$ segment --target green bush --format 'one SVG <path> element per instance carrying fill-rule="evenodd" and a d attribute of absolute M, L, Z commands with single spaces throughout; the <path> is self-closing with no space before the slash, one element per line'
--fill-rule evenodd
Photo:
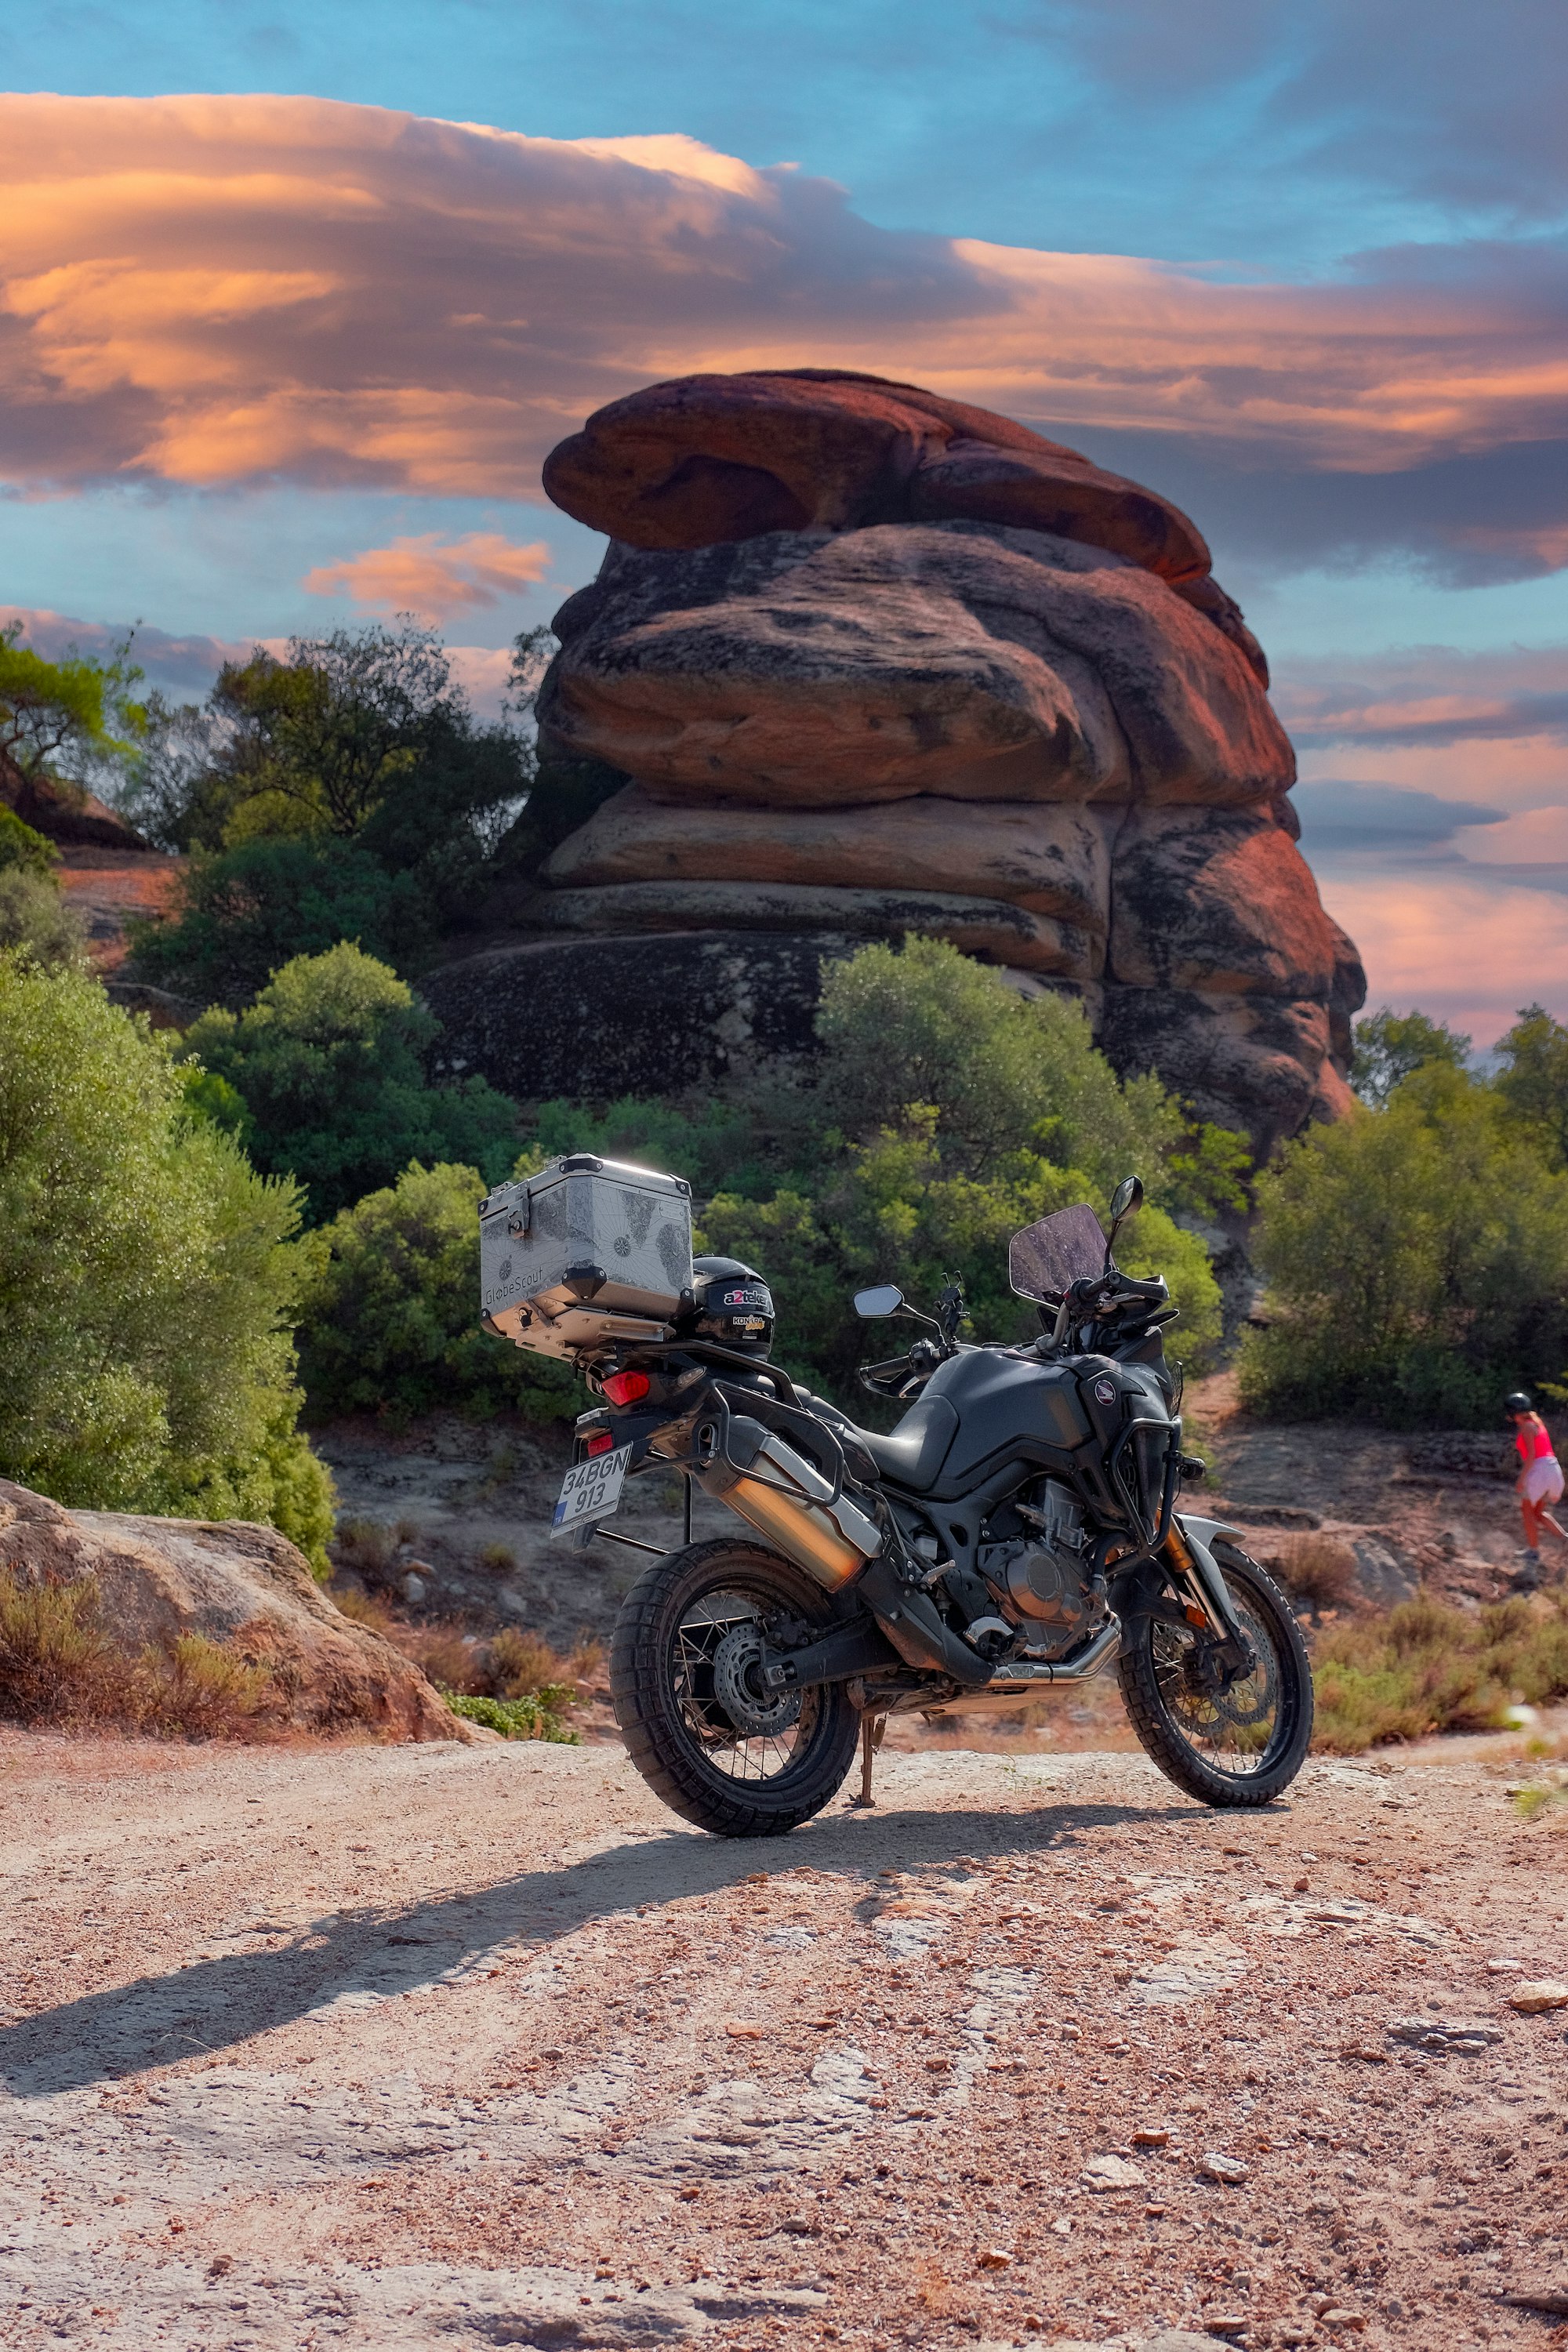
<path fill-rule="evenodd" d="M 700 1243 L 752 1263 L 770 1278 L 780 1308 L 779 1356 L 844 1393 L 867 1341 L 848 1306 L 855 1288 L 889 1278 L 928 1306 L 949 1272 L 963 1277 L 976 1336 L 1017 1340 L 1039 1328 L 1034 1309 L 1007 1287 L 1007 1244 L 1015 1230 L 1054 1210 L 1088 1199 L 1103 1213 L 1113 1184 L 1133 1167 L 1144 1175 L 1150 1200 L 1121 1253 L 1131 1272 L 1165 1272 L 1184 1318 L 1172 1346 L 1194 1370 L 1206 1365 L 1220 1337 L 1220 1297 L 1203 1243 L 1173 1222 L 1173 1211 L 1203 1213 L 1240 1199 L 1237 1179 L 1247 1163 L 1239 1139 L 1215 1128 L 1195 1128 L 1152 1077 L 1122 1084 L 1095 1048 L 1081 1008 L 1064 997 L 1023 998 L 998 975 L 945 943 L 911 937 L 900 950 L 876 943 L 825 971 L 817 1065 L 805 1083 L 742 1085 L 673 1102 L 618 1101 L 599 1114 L 563 1102 L 542 1106 L 525 1168 L 568 1149 L 593 1149 L 682 1172 L 703 1198 Z"/>
<path fill-rule="evenodd" d="M 1396 1087 L 1417 1069 L 1434 1062 L 1462 1069 L 1467 1065 L 1471 1046 L 1470 1037 L 1453 1031 L 1416 1011 L 1400 1016 L 1385 1007 L 1356 1023 L 1350 1076 L 1353 1090 L 1372 1108 L 1384 1108 Z"/>
<path fill-rule="evenodd" d="M 849 1146 L 842 1163 L 813 1194 L 785 1189 L 763 1202 L 721 1193 L 707 1204 L 699 1238 L 706 1247 L 753 1263 L 770 1279 L 780 1311 L 779 1359 L 799 1362 L 845 1392 L 868 1342 L 849 1305 L 857 1288 L 892 1279 L 927 1312 L 948 1274 L 963 1281 L 973 1337 L 1018 1342 L 1039 1330 L 1036 1309 L 1008 1287 L 1008 1244 L 1014 1232 L 1036 1219 L 1088 1199 L 1104 1216 L 1107 1194 L 1093 1179 L 1034 1154 L 1014 1153 L 991 1181 L 946 1172 L 939 1147 L 940 1115 L 919 1105 L 869 1144 Z M 1183 1318 L 1171 1350 L 1195 1370 L 1205 1367 L 1221 1335 L 1221 1297 L 1203 1244 L 1152 1205 L 1127 1229 L 1118 1257 L 1131 1273 L 1163 1272 Z"/>
<path fill-rule="evenodd" d="M 231 1138 L 185 1110 L 182 1079 L 161 1039 L 107 1001 L 97 982 L 78 971 L 47 973 L 0 954 L 0 1471 L 72 1506 L 271 1521 L 325 1572 L 331 1483 L 299 1430 L 291 1320 L 314 1246 L 298 1241 L 298 1188 L 258 1176 Z"/>
<path fill-rule="evenodd" d="M 302 839 L 260 839 L 216 854 L 197 852 L 178 876 L 169 916 L 132 919 L 127 928 L 137 969 L 148 981 L 205 1002 L 240 1004 L 267 985 L 273 973 L 299 955 L 317 955 L 349 939 L 373 955 L 410 968 L 417 966 L 432 941 L 431 912 L 416 882 L 408 874 L 393 874 L 359 845 Z"/>
<path fill-rule="evenodd" d="M 393 1185 L 368 1194 L 323 1228 L 321 1262 L 302 1302 L 300 1340 L 302 1376 L 313 1415 L 388 1408 L 402 1415 L 453 1404 L 482 1414 L 510 1407 L 538 1420 L 574 1415 L 588 1401 L 571 1370 L 485 1335 L 478 1321 L 478 1202 L 486 1183 L 471 1165 L 415 1163 Z"/>
<path fill-rule="evenodd" d="M 447 1705 L 454 1715 L 496 1731 L 511 1739 L 537 1739 L 560 1744 L 580 1744 L 580 1735 L 567 1726 L 556 1709 L 575 1696 L 570 1685 L 560 1685 L 512 1699 L 497 1699 L 489 1696 L 442 1692 Z"/>
<path fill-rule="evenodd" d="M 12 808 L 0 802 L 0 872 L 19 869 L 51 881 L 60 855 L 52 843 L 19 818 Z"/>
<path fill-rule="evenodd" d="M 427 1084 L 425 1066 L 438 1024 L 389 967 L 346 941 L 313 957 L 299 957 L 283 966 L 244 1013 L 210 1009 L 185 1034 L 184 1053 L 231 1086 L 245 1106 L 247 1146 L 255 1163 L 268 1172 L 292 1175 L 307 1190 L 312 1217 L 323 1221 L 395 1177 L 413 1160 L 473 1161 L 491 1182 L 505 1173 L 516 1151 L 516 1113 L 508 1100 L 478 1078 L 449 1087 Z"/>
<path fill-rule="evenodd" d="M 20 957 L 47 970 L 62 970 L 83 962 L 85 954 L 85 936 L 82 925 L 51 877 L 24 864 L 0 867 L 0 950 L 15 950 Z"/>
<path fill-rule="evenodd" d="M 1246 1335 L 1241 1361 L 1242 1395 L 1254 1409 L 1277 1416 L 1361 1416 L 1390 1425 L 1497 1425 L 1502 1394 L 1558 1370 L 1568 1354 L 1568 1177 L 1547 1169 L 1496 1090 L 1445 1061 L 1427 1061 L 1396 1087 L 1384 1111 L 1306 1132 L 1259 1181 L 1255 1255 L 1269 1284 L 1271 1326 Z"/>

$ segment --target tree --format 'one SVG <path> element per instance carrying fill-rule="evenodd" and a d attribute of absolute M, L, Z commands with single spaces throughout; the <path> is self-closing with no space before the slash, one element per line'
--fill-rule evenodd
<path fill-rule="evenodd" d="M 497 851 L 527 802 L 534 768 L 531 741 L 510 723 L 481 724 L 472 717 L 435 635 L 405 620 L 394 631 L 378 625 L 290 643 L 286 661 L 258 647 L 245 663 L 226 666 L 204 709 L 153 703 L 136 775 L 121 797 L 121 806 L 155 842 L 194 854 L 170 915 L 136 926 L 132 943 L 139 968 L 177 988 L 237 1003 L 292 955 L 319 952 L 345 937 L 413 969 L 430 953 L 440 932 L 472 924 L 500 868 Z"/>
<path fill-rule="evenodd" d="M 319 955 L 346 938 L 389 964 L 417 967 L 433 938 L 433 913 L 416 877 L 392 871 L 359 845 L 296 839 L 258 839 L 216 856 L 195 856 L 177 877 L 171 916 L 130 921 L 127 926 L 137 969 L 143 977 L 208 1003 L 242 1004 L 266 986 L 273 973 L 298 955 Z"/>
<path fill-rule="evenodd" d="M 1515 1025 L 1500 1040 L 1498 1049 L 1504 1061 L 1496 1081 L 1499 1092 L 1515 1118 L 1531 1134 L 1554 1168 L 1568 1166 L 1568 1029 L 1537 1003 L 1521 1010 Z"/>
<path fill-rule="evenodd" d="M 23 866 L 0 866 L 0 950 L 14 950 L 24 960 L 47 970 L 60 970 L 85 962 L 85 934 L 82 925 L 52 878 Z"/>
<path fill-rule="evenodd" d="M 453 1163 L 411 1164 L 391 1187 L 371 1192 L 324 1226 L 321 1265 L 302 1301 L 300 1341 L 302 1374 L 313 1413 L 389 1410 L 403 1415 L 444 1406 L 485 1414 L 509 1407 L 538 1421 L 574 1416 L 588 1400 L 570 1369 L 500 1343 L 481 1331 L 477 1312 L 477 1201 L 487 1187 L 477 1168 Z"/>
<path fill-rule="evenodd" d="M 1241 1366 L 1243 1394 L 1254 1407 L 1274 1415 L 1362 1417 L 1397 1426 L 1436 1422 L 1494 1425 L 1506 1391 L 1556 1372 L 1568 1354 L 1568 1175 L 1552 1171 L 1522 1137 L 1497 1091 L 1444 1059 L 1427 1062 L 1403 1079 L 1384 1109 L 1365 1118 L 1310 1129 L 1259 1181 L 1255 1255 L 1269 1283 L 1270 1326 L 1246 1336 Z"/>
<path fill-rule="evenodd" d="M 185 1111 L 181 1076 L 161 1038 L 109 1003 L 98 983 L 79 971 L 48 974 L 0 954 L 0 1471 L 76 1507 L 268 1519 L 302 1547 L 323 1572 L 331 1517 L 331 1482 L 295 1425 L 300 1404 L 290 1328 L 294 1303 L 310 1270 L 311 1246 L 298 1240 L 299 1194 L 293 1184 L 259 1178 L 231 1138 Z"/>
<path fill-rule="evenodd" d="M 1383 1108 L 1396 1087 L 1420 1067 L 1435 1063 L 1463 1069 L 1471 1051 L 1471 1039 L 1415 1011 L 1401 1016 L 1386 1007 L 1356 1023 L 1350 1078 L 1354 1091 L 1373 1108 Z"/>
<path fill-rule="evenodd" d="M 307 1190 L 312 1218 L 323 1221 L 396 1176 L 412 1159 L 472 1161 L 491 1182 L 505 1173 L 517 1150 L 516 1114 L 509 1101 L 478 1078 L 455 1087 L 431 1086 L 425 1067 L 439 1025 L 388 966 L 345 941 L 319 955 L 296 957 L 281 968 L 244 1013 L 209 1009 L 184 1036 L 184 1052 L 232 1086 L 246 1106 L 248 1150 L 257 1165 L 270 1173 L 292 1175 Z"/>
<path fill-rule="evenodd" d="M 144 673 L 129 660 L 131 639 L 127 638 L 108 663 L 97 662 L 70 648 L 60 662 L 49 662 L 21 641 L 23 624 L 15 620 L 0 630 L 0 754 L 31 781 L 49 776 L 79 782 L 83 769 L 132 758 L 146 725 L 145 709 L 132 696 Z"/>

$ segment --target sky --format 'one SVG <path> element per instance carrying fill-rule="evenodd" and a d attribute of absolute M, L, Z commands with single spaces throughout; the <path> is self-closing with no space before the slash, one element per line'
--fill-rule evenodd
<path fill-rule="evenodd" d="M 37 4 L 6 32 L 10 92 L 0 96 L 0 605 L 42 649 L 107 645 L 128 625 L 156 682 L 197 698 L 225 652 L 408 607 L 441 626 L 479 707 L 494 707 L 511 640 L 594 572 L 603 543 L 542 500 L 540 460 L 591 409 L 644 382 L 700 368 L 827 363 L 900 376 L 1010 413 L 1186 506 L 1273 660 L 1276 700 L 1299 748 L 1303 843 L 1329 906 L 1363 949 L 1374 1004 L 1418 1005 L 1489 1044 L 1530 1000 L 1568 1018 L 1568 21 L 1559 0 L 574 0 L 570 8 L 526 0 L 135 0 L 92 5 Z"/>

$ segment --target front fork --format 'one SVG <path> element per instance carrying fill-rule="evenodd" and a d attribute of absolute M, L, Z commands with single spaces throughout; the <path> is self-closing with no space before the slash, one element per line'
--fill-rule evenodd
<path fill-rule="evenodd" d="M 1209 1547 L 1173 1517 L 1162 1553 L 1179 1593 L 1184 1596 L 1184 1613 L 1189 1624 L 1207 1636 L 1201 1645 L 1205 1665 L 1217 1674 L 1220 1689 L 1226 1689 L 1253 1671 L 1258 1660 L 1236 1612 L 1222 1572 Z"/>

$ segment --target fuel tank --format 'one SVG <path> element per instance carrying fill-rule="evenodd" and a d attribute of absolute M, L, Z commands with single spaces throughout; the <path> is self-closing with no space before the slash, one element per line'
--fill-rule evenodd
<path fill-rule="evenodd" d="M 925 1490 L 934 1499 L 957 1499 L 1016 1452 L 1038 1461 L 1042 1448 L 1065 1459 L 1089 1446 L 1101 1458 L 1131 1422 L 1168 1423 L 1169 1415 L 1160 1382 L 1152 1370 L 1097 1356 L 1080 1356 L 1052 1363 L 998 1349 L 966 1348 L 940 1365 L 922 1391 L 921 1401 L 943 1397 L 957 1414 L 959 1425 L 934 1480 Z"/>
<path fill-rule="evenodd" d="M 942 1396 L 957 1412 L 959 1426 L 930 1492 L 937 1498 L 955 1497 L 968 1491 L 983 1473 L 1025 1442 L 1071 1455 L 1095 1433 L 1076 1379 L 1068 1367 L 1046 1364 L 1000 1349 L 964 1349 L 940 1365 L 922 1391 L 922 1400 Z"/>

